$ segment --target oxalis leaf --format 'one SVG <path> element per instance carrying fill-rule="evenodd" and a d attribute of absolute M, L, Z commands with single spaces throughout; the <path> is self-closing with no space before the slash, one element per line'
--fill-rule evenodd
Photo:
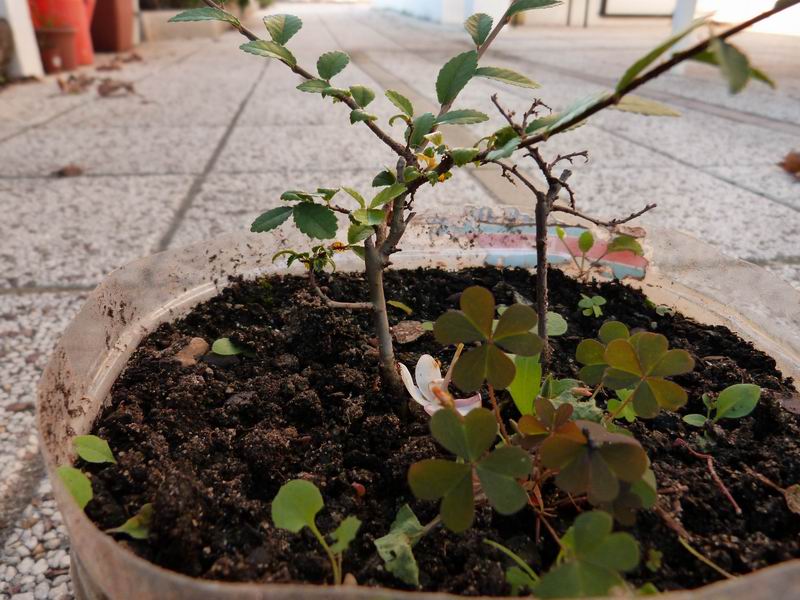
<path fill-rule="evenodd" d="M 561 0 L 514 0 L 506 12 L 503 18 L 509 18 L 521 12 L 536 9 L 550 8 L 562 4 Z"/>
<path fill-rule="evenodd" d="M 386 569 L 396 577 L 408 585 L 419 586 L 419 568 L 413 553 L 413 547 L 424 533 L 424 528 L 407 503 L 399 510 L 388 534 L 375 540 L 374 543 L 379 555 L 383 559 Z"/>
<path fill-rule="evenodd" d="M 268 32 L 273 41 L 284 46 L 302 27 L 302 23 L 301 19 L 293 15 L 285 14 L 279 14 L 277 15 L 271 15 L 264 17 L 263 21 Z"/>
<path fill-rule="evenodd" d="M 461 54 L 451 59 L 442 67 L 437 78 L 436 85 L 437 96 L 440 104 L 445 105 L 452 103 L 474 75 L 478 65 L 478 59 L 477 52 L 473 51 L 469 51 Z"/>
<path fill-rule="evenodd" d="M 147 539 L 149 536 L 149 532 L 154 510 L 152 503 L 147 503 L 142 506 L 138 513 L 129 519 L 119 527 L 106 530 L 107 533 L 118 533 L 125 534 L 135 539 Z"/>
<path fill-rule="evenodd" d="M 603 384 L 612 389 L 632 389 L 632 400 L 634 408 L 640 417 L 649 418 L 656 416 L 661 408 L 676 410 L 686 404 L 688 394 L 678 385 L 664 378 L 693 371 L 695 360 L 684 350 L 668 350 L 668 340 L 661 334 L 642 332 L 634 335 L 627 339 L 616 339 L 610 342 L 605 349 L 604 358 L 609 367 L 603 375 Z"/>
<path fill-rule="evenodd" d="M 329 80 L 346 68 L 350 61 L 349 56 L 343 52 L 337 51 L 333 51 L 321 55 L 317 62 L 317 68 L 320 78 L 325 80 Z"/>
<path fill-rule="evenodd" d="M 493 26 L 493 20 L 491 16 L 483 13 L 476 13 L 471 16 L 465 21 L 464 26 L 466 30 L 470 35 L 476 46 L 480 46 L 484 43 L 491 31 Z"/>
<path fill-rule="evenodd" d="M 246 52 L 259 56 L 278 59 L 290 66 L 296 66 L 296 60 L 292 53 L 283 46 L 275 42 L 262 40 L 251 41 L 241 45 L 240 49 Z"/>
<path fill-rule="evenodd" d="M 217 20 L 227 22 L 233 24 L 238 24 L 239 22 L 237 18 L 221 9 L 209 7 L 202 7 L 185 11 L 178 14 L 169 19 L 169 22 L 187 22 L 196 21 Z"/>
<path fill-rule="evenodd" d="M 73 445 L 78 455 L 84 460 L 91 463 L 117 463 L 107 442 L 99 437 L 94 435 L 84 435 L 73 438 Z"/>
<path fill-rule="evenodd" d="M 605 353 L 606 345 L 615 339 L 628 339 L 630 335 L 628 328 L 623 323 L 616 321 L 608 321 L 599 328 L 598 339 L 581 340 L 576 351 L 576 361 L 585 366 L 579 372 L 580 379 L 589 385 L 599 385 L 608 366 L 605 360 Z"/>
<path fill-rule="evenodd" d="M 561 539 L 565 548 L 563 561 L 545 575 L 535 589 L 536 596 L 544 598 L 571 598 L 608 596 L 616 587 L 625 592 L 626 584 L 621 573 L 634 569 L 639 563 L 639 545 L 629 533 L 612 533 L 613 521 L 610 515 L 601 511 L 584 512 L 577 517 L 574 524 Z"/>
<path fill-rule="evenodd" d="M 527 77 L 509 69 L 496 67 L 480 67 L 475 71 L 475 76 L 492 79 L 516 86 L 531 89 L 535 89 L 541 87 L 540 85 Z"/>
<path fill-rule="evenodd" d="M 315 204 L 308 202 L 304 202 L 294 206 L 293 215 L 295 223 L 299 230 L 303 233 L 312 238 L 319 239 L 331 239 L 335 237 L 338 223 L 334 212 L 330 209 L 319 204 Z"/>
<path fill-rule="evenodd" d="M 91 483 L 87 476 L 79 470 L 70 466 L 61 466 L 56 470 L 59 478 L 78 505 L 82 511 L 93 497 L 93 492 Z"/>

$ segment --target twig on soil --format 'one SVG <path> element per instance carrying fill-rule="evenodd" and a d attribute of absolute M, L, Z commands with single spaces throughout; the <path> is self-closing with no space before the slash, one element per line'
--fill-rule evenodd
<path fill-rule="evenodd" d="M 708 470 L 712 478 L 725 497 L 727 498 L 734 508 L 737 515 L 742 514 L 742 510 L 718 475 L 714 467 L 713 458 L 711 455 L 698 452 L 691 448 L 687 442 L 680 437 L 674 441 L 674 446 L 685 448 L 689 453 L 698 458 L 706 460 Z"/>
<path fill-rule="evenodd" d="M 726 571 L 691 546 L 685 538 L 679 536 L 679 543 L 691 554 L 706 565 L 711 568 L 724 577 L 728 579 L 734 579 L 737 577 Z"/>
<path fill-rule="evenodd" d="M 669 513 L 660 506 L 657 503 L 653 508 L 653 510 L 662 520 L 666 526 L 677 534 L 679 538 L 686 539 L 691 539 L 691 534 Z"/>
<path fill-rule="evenodd" d="M 325 303 L 328 307 L 333 308 L 356 310 L 373 310 L 373 304 L 366 302 L 340 302 L 332 299 L 324 293 L 317 283 L 313 269 L 309 269 L 309 282 L 312 289 Z"/>

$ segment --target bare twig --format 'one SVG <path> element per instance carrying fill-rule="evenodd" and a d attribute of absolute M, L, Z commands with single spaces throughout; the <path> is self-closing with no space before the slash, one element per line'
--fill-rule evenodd
<path fill-rule="evenodd" d="M 666 526 L 677 534 L 680 539 L 692 539 L 690 534 L 686 530 L 676 519 L 659 505 L 657 503 L 653 508 L 653 510 L 662 520 Z"/>
<path fill-rule="evenodd" d="M 714 467 L 713 457 L 709 454 L 705 454 L 695 451 L 683 438 L 679 438 L 674 441 L 673 445 L 677 447 L 681 447 L 685 449 L 691 454 L 697 458 L 705 460 L 707 464 L 707 468 L 712 478 L 717 486 L 735 509 L 736 514 L 742 514 L 742 510 L 718 475 Z"/>
<path fill-rule="evenodd" d="M 555 205 L 551 207 L 551 212 L 561 212 L 582 218 L 596 225 L 609 228 L 613 228 L 617 226 L 628 222 L 657 207 L 657 204 L 648 204 L 642 209 L 626 217 L 613 219 L 608 221 L 604 221 L 587 215 L 570 207 Z"/>
<path fill-rule="evenodd" d="M 342 302 L 334 300 L 327 296 L 319 286 L 317 282 L 313 269 L 309 269 L 309 282 L 312 289 L 325 303 L 330 308 L 357 310 L 372 310 L 373 308 L 372 304 L 368 302 Z"/>
<path fill-rule="evenodd" d="M 506 444 L 510 444 L 508 433 L 504 422 L 502 418 L 496 398 L 494 388 L 490 383 L 488 389 L 490 399 L 495 417 L 499 427 L 501 437 Z"/>
<path fill-rule="evenodd" d="M 689 553 L 709 567 L 727 579 L 735 579 L 736 577 L 719 566 L 690 545 L 686 539 L 679 536 L 679 542 Z"/>

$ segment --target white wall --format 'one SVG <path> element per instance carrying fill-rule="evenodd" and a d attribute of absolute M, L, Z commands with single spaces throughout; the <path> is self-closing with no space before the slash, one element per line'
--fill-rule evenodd
<path fill-rule="evenodd" d="M 0 0 L 0 16 L 8 20 L 11 26 L 14 44 L 15 53 L 10 66 L 10 77 L 25 77 L 30 76 L 39 77 L 44 75 L 43 67 L 30 16 L 28 3 L 18 0 Z"/>
<path fill-rule="evenodd" d="M 774 0 L 748 0 L 748 2 L 727 0 L 698 0 L 697 14 L 701 15 L 713 12 L 715 20 L 727 23 L 737 23 L 748 19 L 773 7 L 775 3 Z M 800 4 L 778 14 L 758 24 L 750 29 L 753 31 L 800 36 Z M 797 53 L 800 55 L 800 48 Z"/>

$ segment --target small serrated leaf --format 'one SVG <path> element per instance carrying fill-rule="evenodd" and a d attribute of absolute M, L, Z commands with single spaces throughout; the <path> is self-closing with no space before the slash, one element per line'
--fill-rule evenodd
<path fill-rule="evenodd" d="M 521 137 L 513 137 L 501 147 L 492 151 L 487 154 L 487 160 L 498 160 L 509 157 L 514 153 L 521 143 Z"/>
<path fill-rule="evenodd" d="M 351 110 L 350 117 L 350 123 L 355 124 L 359 122 L 367 122 L 376 120 L 378 118 L 376 116 L 359 109 Z"/>
<path fill-rule="evenodd" d="M 279 14 L 277 15 L 271 15 L 264 17 L 263 21 L 265 26 L 273 41 L 284 46 L 302 27 L 302 23 L 301 19 L 293 15 L 285 14 Z"/>
<path fill-rule="evenodd" d="M 429 133 L 436 123 L 436 117 L 431 113 L 425 113 L 413 121 L 411 135 L 409 139 L 409 145 L 414 149 L 426 141 L 425 136 Z"/>
<path fill-rule="evenodd" d="M 506 12 L 504 18 L 509 19 L 516 14 L 526 11 L 536 9 L 541 9 L 553 7 L 562 4 L 561 0 L 514 0 Z"/>
<path fill-rule="evenodd" d="M 317 62 L 317 68 L 320 78 L 325 80 L 329 80 L 346 68 L 350 61 L 349 57 L 346 53 L 338 51 L 333 51 L 322 54 Z"/>
<path fill-rule="evenodd" d="M 460 167 L 474 161 L 479 152 L 478 148 L 453 148 L 450 152 L 455 165 Z"/>
<path fill-rule="evenodd" d="M 404 96 L 398 92 L 391 90 L 387 90 L 384 95 L 399 109 L 408 117 L 413 118 L 414 114 L 414 109 L 412 103 Z"/>
<path fill-rule="evenodd" d="M 467 84 L 473 76 L 478 67 L 478 56 L 476 51 L 470 51 L 458 55 L 449 60 L 441 69 L 437 78 L 436 85 L 437 97 L 440 104 L 445 105 L 452 103 L 461 91 Z"/>
<path fill-rule="evenodd" d="M 292 67 L 296 66 L 296 60 L 292 53 L 283 46 L 275 42 L 262 40 L 251 41 L 241 45 L 240 49 L 248 53 L 259 56 L 278 59 Z"/>
<path fill-rule="evenodd" d="M 625 112 L 629 112 L 649 116 L 662 116 L 677 117 L 681 114 L 676 110 L 665 104 L 635 95 L 626 95 L 616 104 L 612 104 L 609 108 Z"/>
<path fill-rule="evenodd" d="M 525 76 L 507 68 L 491 67 L 480 67 L 475 71 L 475 76 L 497 80 L 512 85 L 529 89 L 535 89 L 541 87 L 539 84 Z"/>
<path fill-rule="evenodd" d="M 310 79 L 312 80 L 307 80 L 298 85 L 296 89 L 303 92 L 310 93 L 319 93 L 321 94 L 326 91 L 330 87 L 328 83 L 320 79 Z"/>
<path fill-rule="evenodd" d="M 448 112 L 436 119 L 436 123 L 439 125 L 446 124 L 475 124 L 490 120 L 489 116 L 479 111 L 470 109 L 462 109 Z"/>
<path fill-rule="evenodd" d="M 307 202 L 304 202 L 294 207 L 293 215 L 295 223 L 301 232 L 312 238 L 319 239 L 331 239 L 335 237 L 337 229 L 337 220 L 335 215 L 331 209 L 321 205 Z"/>
<path fill-rule="evenodd" d="M 221 9 L 209 7 L 202 7 L 185 11 L 178 14 L 169 19 L 169 22 L 185 22 L 200 21 L 215 20 L 227 22 L 233 24 L 238 24 L 239 22 L 237 18 Z"/>
<path fill-rule="evenodd" d="M 375 99 L 375 92 L 366 86 L 357 85 L 355 86 L 350 86 L 349 90 L 353 99 L 359 107 L 364 108 L 370 104 Z"/>
<path fill-rule="evenodd" d="M 272 209 L 264 213 L 254 220 L 251 226 L 250 230 L 255 233 L 266 232 L 276 228 L 287 220 L 294 210 L 294 206 L 284 206 Z"/>
<path fill-rule="evenodd" d="M 466 30 L 470 35 L 476 46 L 480 47 L 485 42 L 493 27 L 493 20 L 491 16 L 483 13 L 476 13 L 471 16 L 465 21 L 464 26 Z"/>

